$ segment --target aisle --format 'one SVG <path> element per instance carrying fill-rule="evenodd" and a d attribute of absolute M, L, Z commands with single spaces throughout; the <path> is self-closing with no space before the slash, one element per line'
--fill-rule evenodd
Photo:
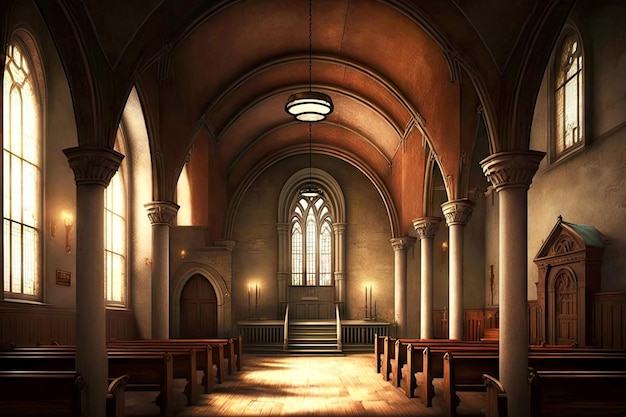
<path fill-rule="evenodd" d="M 437 397 L 432 408 L 424 407 L 419 399 L 408 399 L 403 391 L 394 387 L 374 371 L 373 354 L 354 354 L 343 356 L 263 356 L 249 355 L 245 356 L 242 370 L 227 378 L 223 384 L 217 384 L 211 394 L 201 396 L 201 405 L 184 406 L 184 398 L 181 394 L 177 399 L 180 406 L 177 417 L 220 416 L 442 416 Z M 480 409 L 469 406 L 482 398 L 482 394 L 461 395 L 462 403 L 458 410 L 461 416 L 481 416 Z M 134 404 L 132 398 L 138 399 L 134 393 L 129 393 L 127 412 L 129 416 L 151 416 L 159 410 L 154 405 L 144 414 L 138 414 L 141 408 Z M 438 384 L 436 380 L 436 389 L 438 393 Z"/>

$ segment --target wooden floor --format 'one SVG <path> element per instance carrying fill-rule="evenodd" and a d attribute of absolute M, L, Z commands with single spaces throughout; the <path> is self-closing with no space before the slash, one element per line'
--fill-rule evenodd
<path fill-rule="evenodd" d="M 223 384 L 217 384 L 211 394 L 201 396 L 201 404 L 193 406 L 185 406 L 185 396 L 177 394 L 178 417 L 207 416 L 443 416 L 440 401 L 439 381 L 435 380 L 435 397 L 432 408 L 425 407 L 420 400 L 407 398 L 402 390 L 394 387 L 375 372 L 374 354 L 354 354 L 342 356 L 260 356 L 249 354 L 244 359 L 242 370 L 227 377 Z M 157 416 L 159 410 L 152 402 L 156 393 L 136 393 L 128 392 L 126 403 L 127 417 Z M 461 404 L 457 409 L 458 415 L 466 417 L 476 417 L 485 415 L 481 409 L 484 399 L 484 393 L 460 393 Z M 183 381 L 176 381 L 181 384 L 178 392 L 182 391 Z"/>

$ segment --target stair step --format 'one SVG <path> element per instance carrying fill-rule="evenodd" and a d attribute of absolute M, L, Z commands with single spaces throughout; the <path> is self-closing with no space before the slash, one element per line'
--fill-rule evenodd
<path fill-rule="evenodd" d="M 289 342 L 287 352 L 291 354 L 295 353 L 304 354 L 342 354 L 337 348 L 338 347 L 335 321 L 310 321 L 302 320 L 289 323 Z"/>

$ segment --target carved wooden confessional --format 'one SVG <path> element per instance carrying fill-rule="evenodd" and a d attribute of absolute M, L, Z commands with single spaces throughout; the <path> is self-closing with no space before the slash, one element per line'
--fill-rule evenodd
<path fill-rule="evenodd" d="M 593 293 L 600 292 L 601 262 L 604 246 L 604 242 L 599 232 L 592 226 L 566 223 L 560 215 L 557 223 L 545 241 L 534 260 L 538 268 L 537 295 L 539 305 L 541 309 L 541 317 L 539 321 L 539 332 L 546 344 L 568 345 L 576 343 L 581 346 L 593 345 L 592 312 Z"/>

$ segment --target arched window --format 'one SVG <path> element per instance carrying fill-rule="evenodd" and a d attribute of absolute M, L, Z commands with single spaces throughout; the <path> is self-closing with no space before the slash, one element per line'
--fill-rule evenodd
<path fill-rule="evenodd" d="M 42 115 L 43 109 L 41 97 L 36 84 L 34 69 L 40 67 L 22 43 L 16 39 L 7 47 L 3 87 L 3 235 L 4 291 L 10 297 L 33 299 L 41 299 L 41 258 L 42 188 L 41 179 L 42 157 Z"/>
<path fill-rule="evenodd" d="M 127 280 L 127 212 L 126 157 L 105 190 L 104 224 L 105 230 L 105 291 L 107 303 L 111 305 L 126 306 Z M 119 128 L 114 149 L 124 155 L 125 151 L 123 129 Z"/>
<path fill-rule="evenodd" d="M 584 146 L 584 95 L 583 50 L 580 38 L 575 30 L 571 27 L 567 27 L 563 33 L 555 51 L 553 66 L 553 141 L 551 147 L 551 162 L 555 162 L 571 152 Z"/>
<path fill-rule="evenodd" d="M 299 196 L 294 205 L 291 220 L 291 286 L 332 286 L 333 235 L 332 230 L 332 221 L 329 208 L 323 196 L 319 196 L 312 198 Z"/>

